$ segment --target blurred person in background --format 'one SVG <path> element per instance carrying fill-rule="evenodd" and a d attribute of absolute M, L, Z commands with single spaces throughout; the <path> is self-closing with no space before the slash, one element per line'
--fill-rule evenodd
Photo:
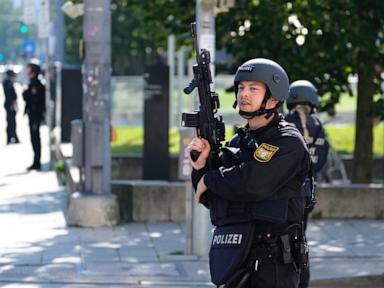
<path fill-rule="evenodd" d="M 7 144 L 20 143 L 16 133 L 16 124 L 17 102 L 17 96 L 16 92 L 14 88 L 14 81 L 16 74 L 12 69 L 8 69 L 5 74 L 5 78 L 2 84 L 4 92 L 5 98 L 4 109 L 5 107 L 7 118 L 7 127 L 6 131 L 7 135 Z"/>
<path fill-rule="evenodd" d="M 26 71 L 29 78 L 29 83 L 27 89 L 23 93 L 23 97 L 26 103 L 25 110 L 25 114 L 27 114 L 29 118 L 29 124 L 31 141 L 34 154 L 33 164 L 26 169 L 30 170 L 41 170 L 41 161 L 40 163 L 41 153 L 40 126 L 44 118 L 45 108 L 45 87 L 39 79 L 39 75 L 41 70 L 38 60 L 33 59 L 26 65 Z"/>
<path fill-rule="evenodd" d="M 303 136 L 309 150 L 312 164 L 311 175 L 306 181 L 305 189 L 305 193 L 307 197 L 307 203 L 305 211 L 304 226 L 306 231 L 309 214 L 313 209 L 316 202 L 314 193 L 315 186 L 316 174 L 319 173 L 326 163 L 329 146 L 322 123 L 314 114 L 319 106 L 319 96 L 316 88 L 311 82 L 304 80 L 299 80 L 291 83 L 289 90 L 289 96 L 286 103 L 289 110 L 289 114 L 285 116 L 286 121 L 293 123 Z M 301 270 L 299 288 L 304 288 L 308 287 L 310 278 L 309 269 Z"/>

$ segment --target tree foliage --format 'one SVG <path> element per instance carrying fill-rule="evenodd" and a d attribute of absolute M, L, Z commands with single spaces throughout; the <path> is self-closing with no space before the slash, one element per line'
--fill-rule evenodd
<path fill-rule="evenodd" d="M 374 101 L 373 94 L 380 94 L 381 74 L 383 69 L 384 53 L 384 2 L 371 0 L 362 2 L 358 0 L 315 0 L 311 1 L 301 0 L 295 0 L 287 2 L 268 0 L 260 1 L 247 1 L 242 9 L 219 15 L 217 19 L 217 38 L 219 47 L 226 47 L 227 51 L 233 55 L 239 63 L 251 58 L 262 57 L 274 59 L 286 69 L 291 81 L 302 79 L 306 79 L 314 83 L 323 97 L 321 109 L 331 114 L 335 113 L 334 106 L 339 100 L 341 93 L 347 92 L 352 96 L 352 91 L 348 82 L 348 77 L 355 74 L 360 78 L 357 91 L 358 97 L 358 104 L 356 118 L 357 126 L 356 133 L 354 181 L 363 182 L 369 181 L 371 177 L 372 157 L 372 122 L 373 116 L 382 114 L 382 100 Z"/>
<path fill-rule="evenodd" d="M 162 61 L 167 49 L 167 37 L 172 33 L 180 38 L 185 27 L 185 23 L 191 22 L 194 17 L 194 5 L 193 1 L 185 0 L 128 0 L 112 0 L 112 57 L 113 69 L 115 74 L 141 74 L 145 64 L 149 64 L 158 61 Z"/>
<path fill-rule="evenodd" d="M 332 94 L 323 104 L 322 109 L 334 115 L 334 105 L 338 102 L 341 92 L 348 92 L 352 97 L 352 92 L 348 83 L 348 76 L 357 72 L 357 53 L 361 50 L 377 54 L 376 58 L 380 58 L 383 52 L 375 48 L 375 41 L 379 35 L 365 24 L 360 26 L 355 24 L 363 21 L 359 18 L 357 10 L 361 11 L 360 6 L 366 6 L 357 1 L 310 1 L 297 1 L 283 2 L 271 0 L 267 1 L 248 1 L 242 9 L 234 9 L 228 13 L 217 15 L 217 44 L 219 48 L 223 47 L 236 58 L 238 64 L 252 57 L 264 57 L 273 59 L 280 63 L 287 71 L 292 81 L 305 78 L 313 82 L 321 95 L 328 92 Z M 379 19 L 383 9 L 380 1 L 371 1 Z M 232 71 L 235 71 L 236 67 L 232 67 Z"/>
<path fill-rule="evenodd" d="M 113 0 L 111 2 L 112 38 L 112 70 L 115 75 L 140 74 L 143 72 L 144 65 L 159 61 L 166 54 L 168 34 L 174 33 L 178 40 L 183 37 L 183 33 L 188 30 L 189 24 L 194 18 L 194 1 L 183 0 Z M 67 35 L 72 35 L 66 40 L 67 55 L 73 55 L 66 58 L 72 62 L 78 62 L 78 42 L 81 37 L 82 25 L 82 19 L 74 21 L 67 19 Z"/>

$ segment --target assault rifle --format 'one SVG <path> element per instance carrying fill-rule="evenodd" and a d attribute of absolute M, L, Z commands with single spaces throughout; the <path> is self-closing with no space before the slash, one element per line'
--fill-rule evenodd
<path fill-rule="evenodd" d="M 225 126 L 221 116 L 216 114 L 220 106 L 218 93 L 211 91 L 210 85 L 212 81 L 210 66 L 210 52 L 204 49 L 199 50 L 196 28 L 196 23 L 191 23 L 192 36 L 194 40 L 194 46 L 196 53 L 196 63 L 193 67 L 193 72 L 194 76 L 188 86 L 184 88 L 184 93 L 189 94 L 197 87 L 199 99 L 199 109 L 193 113 L 182 113 L 182 127 L 192 127 L 196 128 L 197 135 L 207 140 L 211 146 L 211 150 L 207 160 L 207 168 L 210 169 L 215 168 L 217 163 L 221 145 L 221 141 L 225 140 Z M 191 151 L 191 160 L 196 161 L 200 153 L 197 151 Z"/>

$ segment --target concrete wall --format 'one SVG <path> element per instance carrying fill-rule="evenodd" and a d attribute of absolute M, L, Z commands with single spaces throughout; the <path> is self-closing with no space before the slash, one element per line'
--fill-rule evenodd
<path fill-rule="evenodd" d="M 376 157 L 374 158 L 373 171 L 373 178 L 376 179 L 380 179 L 382 180 L 378 183 L 384 183 L 384 157 Z M 351 178 L 353 165 L 353 156 L 351 155 L 343 155 L 342 158 L 348 177 Z"/>
<path fill-rule="evenodd" d="M 131 181 L 123 180 L 122 181 L 114 180 L 112 183 L 112 193 L 118 197 L 120 212 L 120 219 L 124 222 L 139 222 L 148 221 L 152 222 L 161 221 L 173 221 L 180 222 L 185 220 L 185 186 L 183 182 L 151 181 L 135 180 Z"/>
<path fill-rule="evenodd" d="M 139 155 L 112 155 L 112 179 L 142 179 L 142 157 Z M 374 158 L 374 179 L 384 179 L 384 158 Z M 169 175 L 170 173 L 170 181 L 177 181 L 178 164 L 178 160 L 175 156 L 170 159 Z M 349 178 L 351 178 L 353 161 L 352 156 L 343 156 L 342 158 L 345 165 L 346 171 Z"/>
<path fill-rule="evenodd" d="M 359 218 L 380 219 L 384 219 L 384 185 L 374 184 L 370 184 L 366 185 L 362 184 L 353 184 L 342 186 L 337 186 L 322 184 L 317 187 L 317 203 L 312 213 L 312 218 Z"/>
<path fill-rule="evenodd" d="M 120 217 L 122 222 L 165 221 L 185 221 L 185 183 L 181 182 L 130 180 L 112 180 L 112 193 L 117 196 L 120 210 Z M 361 184 L 339 185 L 339 186 L 324 184 L 320 184 L 317 188 L 317 204 L 311 215 L 314 218 L 353 218 L 384 219 L 384 185 L 380 184 L 373 184 L 365 185 Z M 112 162 L 113 164 L 113 179 L 121 179 L 121 177 L 134 177 L 138 180 L 141 176 L 141 157 L 114 157 Z M 79 182 L 80 178 L 78 169 L 72 166 L 70 161 L 63 152 L 61 157 L 66 160 L 67 183 L 70 193 L 80 190 Z M 176 180 L 177 170 L 177 159 L 172 157 L 171 166 L 171 176 L 172 180 Z"/>
<path fill-rule="evenodd" d="M 143 179 L 142 174 L 143 166 L 142 156 L 138 155 L 112 155 L 112 179 L 121 179 L 128 180 Z M 170 162 L 169 173 L 170 177 L 170 181 L 178 181 L 178 157 L 171 157 Z"/>
<path fill-rule="evenodd" d="M 117 195 L 120 208 L 120 216 L 123 221 L 173 221 L 185 221 L 185 184 L 181 182 L 151 181 L 122 181 L 114 180 L 112 183 L 112 192 Z M 317 196 L 318 202 L 312 214 L 312 218 L 353 218 L 384 219 L 384 185 L 367 185 L 353 184 L 342 186 L 319 185 L 317 189 Z"/>

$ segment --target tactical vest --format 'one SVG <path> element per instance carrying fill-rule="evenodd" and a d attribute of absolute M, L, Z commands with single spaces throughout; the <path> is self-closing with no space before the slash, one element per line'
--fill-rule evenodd
<path fill-rule="evenodd" d="M 257 202 L 231 201 L 222 198 L 212 193 L 209 194 L 209 207 L 212 224 L 216 226 L 221 226 L 229 224 L 250 222 L 256 220 L 265 221 L 275 223 L 284 223 L 288 222 L 289 202 L 294 198 L 298 198 L 301 203 L 305 203 L 303 193 L 299 193 L 303 185 L 303 181 L 298 179 L 292 179 L 281 188 L 274 199 L 270 199 Z M 221 159 L 221 164 L 225 167 L 231 167 L 252 159 L 258 143 L 268 142 L 279 137 L 301 137 L 296 128 L 284 121 L 281 117 L 278 116 L 273 125 L 277 126 L 269 129 L 256 138 L 251 131 L 240 127 L 237 133 L 222 150 Z M 281 129 L 281 125 L 285 126 Z"/>

